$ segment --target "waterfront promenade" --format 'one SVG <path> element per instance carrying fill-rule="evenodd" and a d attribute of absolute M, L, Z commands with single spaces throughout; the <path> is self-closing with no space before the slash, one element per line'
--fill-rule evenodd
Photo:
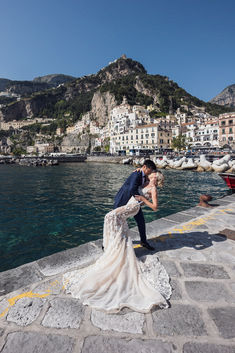
<path fill-rule="evenodd" d="M 168 309 L 153 309 L 151 313 L 142 314 L 126 309 L 117 314 L 106 314 L 83 306 L 79 301 L 66 294 L 62 281 L 62 275 L 67 272 L 90 264 L 102 254 L 101 246 L 102 240 L 91 242 L 69 250 L 64 251 L 8 271 L 0 273 L 0 353 L 9 353 L 123 353 L 127 352 L 156 353 L 235 353 L 235 214 L 235 194 L 211 202 L 216 206 L 209 209 L 196 207 L 165 217 L 147 224 L 147 234 L 150 242 L 156 249 L 151 256 L 158 257 L 165 267 L 171 279 L 173 292 Z M 130 232 L 137 256 L 142 256 L 150 253 L 138 245 L 138 231 L 134 227 Z"/>

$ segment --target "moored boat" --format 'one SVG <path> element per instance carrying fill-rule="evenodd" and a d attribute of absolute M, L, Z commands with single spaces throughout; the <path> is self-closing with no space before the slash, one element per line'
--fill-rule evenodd
<path fill-rule="evenodd" d="M 226 183 L 229 188 L 234 192 L 235 192 L 235 174 L 229 173 L 218 173 L 218 174 Z"/>

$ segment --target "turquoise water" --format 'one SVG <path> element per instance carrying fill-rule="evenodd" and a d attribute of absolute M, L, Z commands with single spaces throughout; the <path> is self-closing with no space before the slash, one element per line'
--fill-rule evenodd
<path fill-rule="evenodd" d="M 6 270 L 40 258 L 102 237 L 103 219 L 105 214 L 112 209 L 114 195 L 134 168 L 130 166 L 111 164 L 85 163 L 72 163 L 70 164 L 61 164 L 55 167 L 26 167 L 15 165 L 0 165 L 0 264 L 0 271 Z M 198 203 L 199 195 L 203 193 L 210 193 L 215 199 L 228 193 L 228 189 L 223 181 L 218 175 L 211 173 L 200 173 L 185 171 L 164 170 L 165 180 L 165 187 L 159 191 L 159 212 L 154 212 L 148 208 L 144 209 L 145 218 L 148 222 L 193 206 Z M 130 226 L 135 226 L 135 221 L 130 219 Z"/>

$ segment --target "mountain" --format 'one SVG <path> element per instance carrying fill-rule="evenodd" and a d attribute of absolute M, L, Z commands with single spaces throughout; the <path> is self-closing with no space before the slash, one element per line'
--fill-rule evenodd
<path fill-rule="evenodd" d="M 11 81 L 12 80 L 1 78 L 0 79 L 0 92 L 3 91 L 5 91 L 7 86 L 8 86 Z"/>
<path fill-rule="evenodd" d="M 227 87 L 220 93 L 209 102 L 217 104 L 219 105 L 231 107 L 235 108 L 235 84 L 233 84 Z"/>
<path fill-rule="evenodd" d="M 75 80 L 76 78 L 72 76 L 61 74 L 48 74 L 50 75 L 40 76 L 42 77 L 37 77 L 33 79 L 33 82 L 42 83 L 47 83 L 49 86 L 54 87 L 59 86 L 57 85 L 61 84 Z"/>
<path fill-rule="evenodd" d="M 24 119 L 27 117 L 55 118 L 56 122 L 52 124 L 52 129 L 56 130 L 56 126 L 60 126 L 71 125 L 81 118 L 84 113 L 90 112 L 92 119 L 97 121 L 100 126 L 104 126 L 107 122 L 109 115 L 111 109 L 122 102 L 123 96 L 126 96 L 129 104 L 133 105 L 137 104 L 146 105 L 154 104 L 156 113 L 163 114 L 176 109 L 182 105 L 204 107 L 206 111 L 214 115 L 228 111 L 228 108 L 213 104 L 204 102 L 192 96 L 167 77 L 159 75 L 148 75 L 142 64 L 123 55 L 123 56 L 108 65 L 102 69 L 96 74 L 81 77 L 65 83 L 59 87 L 47 89 L 32 93 L 18 101 L 4 106 L 0 110 L 0 120 L 8 121 Z M 48 85 L 56 78 L 52 75 L 48 75 L 30 82 L 33 85 Z M 27 86 L 26 81 L 21 85 Z"/>
<path fill-rule="evenodd" d="M 75 80 L 76 78 L 71 76 L 60 74 L 50 74 L 52 75 L 48 75 L 40 77 L 34 78 L 33 81 L 24 81 L 10 80 L 2 78 L 0 78 L 0 92 L 6 92 L 16 94 L 23 97 L 28 96 L 36 92 L 48 90 L 48 89 L 57 87 L 58 85 Z"/>

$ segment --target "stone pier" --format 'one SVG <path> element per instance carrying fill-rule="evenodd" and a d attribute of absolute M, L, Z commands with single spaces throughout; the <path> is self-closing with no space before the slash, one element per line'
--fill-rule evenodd
<path fill-rule="evenodd" d="M 235 194 L 213 201 L 214 208 L 194 207 L 147 224 L 148 241 L 156 248 L 155 252 L 149 252 L 138 245 L 138 233 L 135 227 L 130 232 L 137 256 L 151 253 L 153 257 L 158 257 L 169 273 L 173 292 L 168 309 L 153 309 L 149 314 L 142 314 L 124 308 L 119 314 L 106 314 L 83 305 L 66 293 L 62 281 L 62 275 L 69 271 L 83 267 L 95 261 L 102 253 L 101 246 L 102 240 L 91 242 L 69 250 L 61 252 L 11 270 L 0 273 L 0 353 L 132 353 L 235 353 Z"/>

